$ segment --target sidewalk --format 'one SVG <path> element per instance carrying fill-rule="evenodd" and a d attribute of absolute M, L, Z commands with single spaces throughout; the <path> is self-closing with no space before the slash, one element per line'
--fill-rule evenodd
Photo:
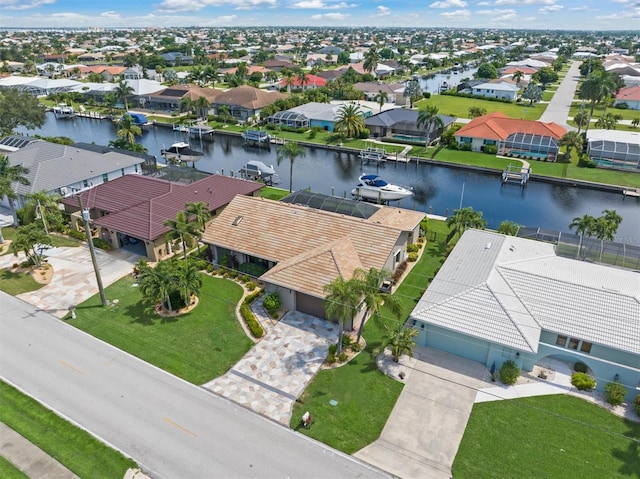
<path fill-rule="evenodd" d="M 6 459 L 22 472 L 32 479 L 80 479 L 76 475 L 53 458 L 29 441 L 9 427 L 0 422 L 0 455 Z"/>

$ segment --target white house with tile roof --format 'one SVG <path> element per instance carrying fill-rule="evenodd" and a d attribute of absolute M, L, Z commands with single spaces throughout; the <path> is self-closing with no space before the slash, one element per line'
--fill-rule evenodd
<path fill-rule="evenodd" d="M 506 359 L 515 360 L 522 369 L 530 371 L 536 363 L 543 362 L 545 358 L 556 358 L 570 363 L 581 362 L 587 364 L 596 380 L 598 391 L 616 378 L 627 388 L 629 399 L 639 392 L 635 388 L 640 386 L 640 273 L 633 271 L 556 256 L 553 244 L 477 230 L 468 230 L 462 237 L 410 315 L 409 324 L 419 330 L 418 345 L 433 347 L 499 368 Z"/>

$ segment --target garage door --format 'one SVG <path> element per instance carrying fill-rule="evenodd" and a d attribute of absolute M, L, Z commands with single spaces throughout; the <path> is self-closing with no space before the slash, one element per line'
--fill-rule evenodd
<path fill-rule="evenodd" d="M 323 303 L 322 299 L 310 296 L 302 293 L 296 292 L 296 310 L 300 312 L 321 318 L 326 319 Z"/>
<path fill-rule="evenodd" d="M 489 343 L 483 340 L 465 336 L 453 331 L 443 329 L 429 324 L 426 339 L 426 346 L 433 347 L 484 364 L 487 359 L 489 351 Z"/>

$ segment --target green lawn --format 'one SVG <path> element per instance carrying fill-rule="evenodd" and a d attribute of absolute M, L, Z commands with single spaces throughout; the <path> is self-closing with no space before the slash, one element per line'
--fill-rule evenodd
<path fill-rule="evenodd" d="M 264 198 L 275 200 L 279 200 L 289 194 L 289 190 L 273 187 L 265 187 L 260 190 L 260 196 Z"/>
<path fill-rule="evenodd" d="M 43 285 L 36 282 L 33 278 L 30 273 L 14 273 L 5 268 L 0 271 L 0 290 L 1 290 L 13 296 L 24 293 L 37 290 L 43 286 Z"/>
<path fill-rule="evenodd" d="M 117 306 L 105 309 L 100 306 L 100 297 L 96 295 L 77 307 L 77 318 L 68 322 L 82 330 L 175 375 L 195 384 L 202 384 L 223 374 L 249 350 L 253 343 L 246 335 L 235 316 L 235 307 L 242 295 L 242 288 L 233 281 L 203 275 L 203 285 L 200 295 L 200 304 L 191 312 L 175 318 L 162 318 L 156 315 L 151 304 L 144 302 L 137 288 L 133 287 L 134 279 L 128 276 L 123 278 L 106 289 L 107 298 L 112 301 L 118 299 Z"/>
<path fill-rule="evenodd" d="M 127 469 L 137 467 L 134 461 L 125 457 L 120 453 L 110 448 L 88 433 L 58 416 L 33 399 L 21 393 L 6 383 L 0 381 L 0 421 L 7 425 L 39 447 L 81 478 L 105 478 L 122 479 Z M 22 475 L 11 475 L 12 471 L 0 460 L 0 477 L 27 477 Z"/>
<path fill-rule="evenodd" d="M 29 479 L 29 477 L 17 468 L 11 463 L 7 460 L 4 457 L 0 456 L 0 476 L 4 479 Z"/>
<path fill-rule="evenodd" d="M 524 479 L 531 478 L 640 478 L 640 457 L 638 453 L 640 437 L 640 424 L 631 422 L 612 414 L 600 407 L 573 396 L 559 395 L 526 398 L 475 404 L 453 465 L 453 475 L 458 479 L 500 478 L 515 477 Z"/>
<path fill-rule="evenodd" d="M 505 103 L 493 101 L 470 98 L 459 97 L 450 95 L 433 95 L 428 99 L 419 100 L 414 106 L 418 108 L 422 105 L 434 105 L 438 107 L 440 114 L 448 115 L 460 118 L 469 118 L 469 108 L 474 107 L 486 108 L 487 113 L 499 111 L 512 118 L 521 119 L 534 120 L 538 120 L 548 105 L 544 104 L 535 104 L 531 105 L 527 104 Z"/>
<path fill-rule="evenodd" d="M 640 117 L 640 111 L 629 109 L 622 109 L 611 107 L 606 108 L 606 113 L 611 113 L 617 115 L 621 115 L 623 120 L 632 120 Z M 594 109 L 593 116 L 593 120 L 600 118 L 605 112 L 605 105 L 596 105 Z M 582 107 L 580 103 L 573 103 L 569 112 L 569 118 L 573 118 L 580 112 Z M 584 111 L 588 114 L 590 110 L 590 103 L 585 103 Z"/>
<path fill-rule="evenodd" d="M 294 406 L 291 423 L 291 427 L 350 455 L 378 438 L 403 387 L 401 383 L 386 376 L 378 370 L 373 350 L 380 347 L 385 331 L 374 322 L 370 320 L 365 327 L 364 336 L 367 342 L 367 348 L 347 364 L 338 368 L 319 372 Z M 402 302 L 402 322 L 406 319 L 426 287 L 426 278 L 432 278 L 436 269 L 442 264 L 445 247 L 441 242 L 446 236 L 448 230 L 443 222 L 431 221 L 429 239 L 435 235 L 435 241 L 429 242 L 420 260 L 399 287 L 396 293 Z M 300 428 L 301 415 L 308 410 L 314 418 L 314 425 L 309 429 Z M 395 320 L 386 310 L 382 317 L 389 321 Z M 332 407 L 329 402 L 332 398 L 339 403 Z"/>

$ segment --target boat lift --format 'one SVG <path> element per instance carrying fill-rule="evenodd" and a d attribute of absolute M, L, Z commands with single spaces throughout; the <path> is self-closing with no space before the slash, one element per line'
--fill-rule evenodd
<path fill-rule="evenodd" d="M 519 167 L 515 165 L 508 165 L 501 175 L 501 181 L 502 185 L 506 184 L 507 182 L 512 181 L 519 183 L 522 188 L 525 187 L 529 179 L 531 171 L 531 168 L 527 167 Z"/>

